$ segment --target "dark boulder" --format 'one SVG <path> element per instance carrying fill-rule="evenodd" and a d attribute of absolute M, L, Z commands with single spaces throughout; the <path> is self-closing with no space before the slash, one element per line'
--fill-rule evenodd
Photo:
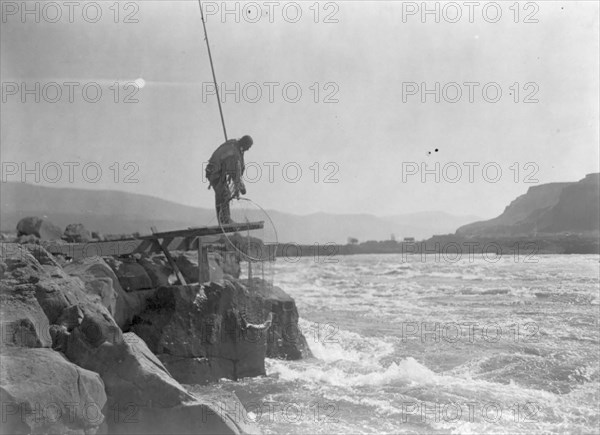
<path fill-rule="evenodd" d="M 312 354 L 305 338 L 298 325 L 299 315 L 294 299 L 280 288 L 260 279 L 254 278 L 251 289 L 262 302 L 273 314 L 273 320 L 272 325 L 269 329 L 269 335 L 267 351 L 267 357 L 290 360 L 294 360 L 311 357 Z"/>
<path fill-rule="evenodd" d="M 253 304 L 247 290 L 239 283 L 225 280 L 223 285 L 212 283 L 205 286 L 195 285 L 163 287 L 158 289 L 153 298 L 149 300 L 148 309 L 138 317 L 132 326 L 132 330 L 146 341 L 153 352 L 159 356 L 167 354 L 171 357 L 196 358 L 199 364 L 194 365 L 194 369 L 198 374 L 198 382 L 215 381 L 222 377 L 235 379 L 265 374 L 266 334 L 262 331 L 242 330 L 241 311 L 254 320 L 263 316 L 257 304 Z M 171 372 L 176 379 L 189 379 L 189 373 L 180 374 L 176 372 Z M 166 358 L 167 363 L 174 362 L 174 358 Z"/>
<path fill-rule="evenodd" d="M 99 232 L 93 231 L 92 230 L 91 235 L 92 240 L 99 241 L 104 241 L 106 240 L 105 236 L 101 233 Z"/>
<path fill-rule="evenodd" d="M 129 257 L 118 259 L 111 257 L 106 257 L 105 259 L 107 263 L 112 269 L 116 275 L 122 288 L 127 292 L 131 292 L 153 288 L 153 284 L 152 281 L 145 270 L 137 261 L 134 257 Z"/>
<path fill-rule="evenodd" d="M 144 269 L 148 275 L 152 283 L 152 287 L 169 286 L 169 277 L 173 272 L 164 255 L 154 255 L 150 256 L 142 257 L 138 262 Z"/>
<path fill-rule="evenodd" d="M 241 281 L 224 279 L 222 284 L 212 282 L 202 286 L 198 285 L 163 287 L 158 289 L 155 294 L 148 302 L 148 308 L 133 321 L 132 330 L 146 341 L 151 349 L 163 362 L 175 378 L 181 382 L 199 384 L 217 381 L 221 378 L 237 379 L 265 374 L 264 357 L 269 356 L 274 358 L 297 359 L 312 355 L 298 325 L 298 313 L 293 299 L 280 289 L 256 278 L 250 290 Z M 247 325 L 261 325 L 271 316 L 274 320 L 265 327 L 252 328 Z"/>
<path fill-rule="evenodd" d="M 25 236 L 32 235 L 42 240 L 48 241 L 51 240 L 60 240 L 63 234 L 60 228 L 48 221 L 38 217 L 25 217 L 18 222 L 17 227 L 17 236 Z"/>
<path fill-rule="evenodd" d="M 85 243 L 89 242 L 92 238 L 90 231 L 87 230 L 83 224 L 78 223 L 76 224 L 69 224 L 66 228 L 63 235 L 64 240 L 70 243 Z"/>

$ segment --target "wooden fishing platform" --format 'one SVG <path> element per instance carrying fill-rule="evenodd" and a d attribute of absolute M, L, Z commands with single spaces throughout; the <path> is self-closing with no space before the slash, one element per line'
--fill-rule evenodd
<path fill-rule="evenodd" d="M 153 234 L 116 240 L 79 243 L 47 244 L 46 249 L 53 254 L 60 254 L 75 260 L 96 256 L 119 256 L 137 254 L 146 254 L 162 252 L 175 272 L 180 283 L 186 284 L 185 280 L 179 270 L 170 254 L 174 250 L 181 250 L 185 251 L 198 250 L 199 276 L 199 282 L 209 281 L 208 247 L 217 241 L 222 234 L 261 229 L 264 227 L 264 221 L 253 222 L 226 224 L 219 226 L 198 227 L 164 232 L 153 232 Z"/>

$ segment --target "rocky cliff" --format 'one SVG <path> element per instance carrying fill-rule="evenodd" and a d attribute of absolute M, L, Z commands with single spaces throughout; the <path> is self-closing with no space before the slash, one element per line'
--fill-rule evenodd
<path fill-rule="evenodd" d="M 109 258 L 91 257 L 75 262 L 55 258 L 40 244 L 3 243 L 0 259 L 0 295 L 2 324 L 0 393 L 2 402 L 2 433 L 59 433 L 82 434 L 105 433 L 257 433 L 257 428 L 248 422 L 227 414 L 213 400 L 192 395 L 178 382 L 201 383 L 215 382 L 221 379 L 265 375 L 264 357 L 299 358 L 310 353 L 302 334 L 291 337 L 284 330 L 297 330 L 297 312 L 293 300 L 281 290 L 259 280 L 244 283 L 226 272 L 212 258 L 212 272 L 224 278 L 220 283 L 169 286 L 170 270 L 160 258 Z M 218 401 L 232 404 L 226 409 L 240 409 L 241 404 L 229 396 Z M 253 326 L 266 318 L 278 319 L 263 328 Z"/>
<path fill-rule="evenodd" d="M 462 226 L 457 230 L 456 234 L 461 236 L 482 237 L 509 237 L 551 235 L 569 233 L 598 235 L 600 231 L 600 174 L 589 174 L 579 182 L 563 183 L 553 183 L 530 187 L 526 194 L 520 196 L 507 206 L 501 215 L 491 220 L 477 222 Z"/>

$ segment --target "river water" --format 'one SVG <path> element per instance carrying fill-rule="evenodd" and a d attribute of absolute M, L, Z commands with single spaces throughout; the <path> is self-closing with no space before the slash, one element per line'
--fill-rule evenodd
<path fill-rule="evenodd" d="M 328 259 L 302 258 L 296 262 L 277 261 L 274 266 L 273 282 L 295 298 L 301 318 L 301 326 L 315 358 L 298 361 L 267 360 L 267 377 L 221 382 L 216 388 L 236 392 L 249 411 L 238 418 L 254 419 L 265 433 L 371 433 L 597 433 L 599 429 L 599 256 L 587 255 L 485 258 L 479 257 L 452 259 L 428 256 L 378 255 L 356 255 Z"/>

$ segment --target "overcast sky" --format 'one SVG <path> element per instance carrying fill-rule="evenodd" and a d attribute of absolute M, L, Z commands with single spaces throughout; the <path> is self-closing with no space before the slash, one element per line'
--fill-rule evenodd
<path fill-rule="evenodd" d="M 311 9 L 312 2 L 301 4 L 298 22 L 296 6 L 283 2 L 274 5 L 231 3 L 228 8 L 239 6 L 240 14 L 221 15 L 221 2 L 206 2 L 207 24 L 217 79 L 230 89 L 223 107 L 229 137 L 253 136 L 256 145 L 248 152 L 248 197 L 264 207 L 299 214 L 318 212 L 388 215 L 431 210 L 493 218 L 513 199 L 538 183 L 578 180 L 599 168 L 598 92 L 599 88 L 598 2 L 554 2 L 520 3 L 518 18 L 510 2 L 501 2 L 501 18 L 493 7 L 475 9 L 470 22 L 468 7 L 461 2 L 440 9 L 440 22 L 436 24 L 434 15 L 409 14 L 422 2 L 330 2 Z M 215 199 L 203 181 L 202 164 L 224 139 L 215 97 L 206 86 L 212 79 L 197 1 L 167 2 L 150 1 L 121 3 L 116 23 L 113 2 L 102 2 L 102 16 L 94 24 L 96 9 L 76 7 L 70 24 L 68 5 L 56 2 L 63 16 L 56 20 L 57 8 L 40 9 L 39 24 L 34 14 L 21 16 L 21 2 L 2 2 L 1 35 L 1 154 L 5 180 L 16 181 L 23 177 L 9 163 L 47 166 L 39 184 L 117 190 L 147 194 L 190 205 L 212 207 Z M 436 161 L 440 164 L 439 184 L 432 173 L 422 183 L 420 171 L 422 163 L 435 172 Z M 431 93 L 421 102 L 420 83 L 432 90 L 440 83 L 439 104 Z M 94 99 L 96 82 L 103 92 L 96 104 L 85 100 L 81 88 L 89 83 L 87 99 Z M 134 88 L 123 87 L 139 78 L 135 104 L 123 102 Z M 81 168 L 90 161 L 103 170 L 99 178 L 88 165 L 87 182 Z M 65 162 L 78 162 L 71 184 Z M 71 103 L 66 82 L 77 82 Z M 56 88 L 51 82 L 59 83 L 63 95 L 55 104 Z M 63 167 L 64 173 L 57 177 L 52 161 Z M 35 83 L 40 82 L 39 102 L 35 103 Z M 503 93 L 499 101 L 493 104 L 498 86 Z M 451 82 L 459 83 L 462 95 L 457 103 L 457 87 Z M 118 81 L 119 95 L 110 86 Z M 269 164 L 273 169 L 273 183 L 269 179 Z M 496 168 L 503 172 L 495 184 Z M 21 95 L 24 86 L 34 93 Z M 260 20 L 255 5 L 262 7 Z"/>

